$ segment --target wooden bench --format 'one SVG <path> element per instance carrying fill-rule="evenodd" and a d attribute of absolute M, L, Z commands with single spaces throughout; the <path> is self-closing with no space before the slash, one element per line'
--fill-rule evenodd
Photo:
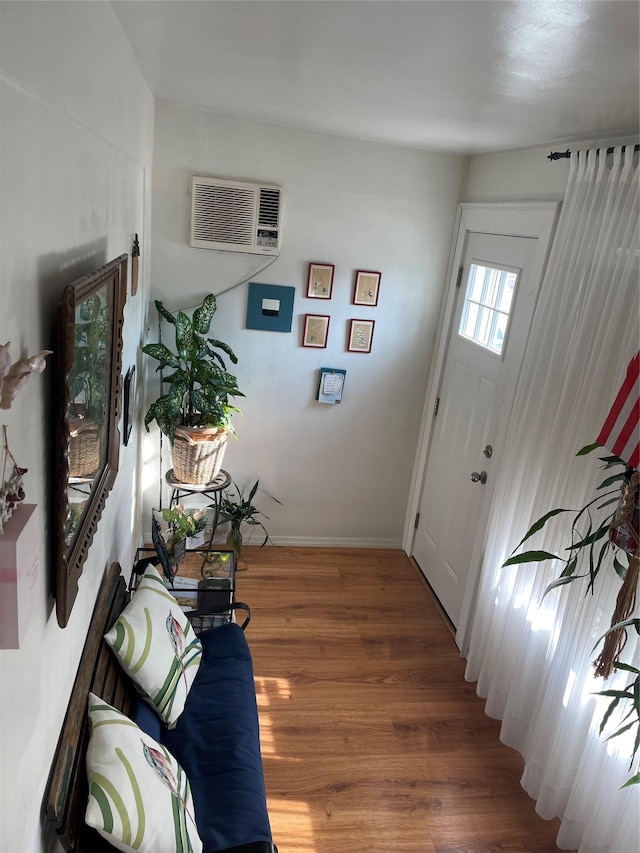
<path fill-rule="evenodd" d="M 52 767 L 44 806 L 45 816 L 55 830 L 64 849 L 76 853 L 111 853 L 115 849 L 83 820 L 89 795 L 85 759 L 89 737 L 87 711 L 87 698 L 90 691 L 134 719 L 140 700 L 132 684 L 103 638 L 130 600 L 118 563 L 114 563 L 106 574 L 99 591 Z M 271 840 L 242 838 L 242 827 L 232 827 L 231 834 L 238 843 L 222 847 L 209 843 L 203 838 L 205 853 L 277 853 L 277 849 Z M 235 624 L 209 630 L 208 647 L 214 647 L 218 637 L 225 643 L 246 644 L 241 629 Z M 199 810 L 207 821 L 216 820 L 219 796 L 207 786 L 201 786 L 200 802 L 207 796 L 205 806 Z M 246 696 L 247 680 L 250 674 L 254 702 L 253 673 L 247 648 L 244 652 L 244 687 Z M 270 837 L 265 798 L 264 813 L 248 823 L 258 823 L 264 828 L 261 834 Z M 259 756 L 257 709 L 255 715 L 254 777 L 252 782 L 255 789 L 256 760 Z M 202 683 L 211 682 L 211 667 L 206 674 L 204 653 L 202 666 Z M 212 755 L 216 750 L 215 730 L 210 732 Z M 229 706 L 229 720 L 236 720 L 238 709 Z M 192 780 L 197 823 L 200 831 L 195 787 Z M 220 700 L 221 691 L 210 690 Z M 255 790 L 250 807 L 255 810 Z M 262 767 L 260 758 L 260 785 L 264 784 L 261 774 Z M 189 699 L 184 714 L 188 720 Z M 192 767 L 193 776 L 198 776 L 197 769 Z M 234 782 L 237 797 L 238 778 Z M 196 688 L 200 671 L 192 688 Z M 215 669 L 221 665 L 217 659 Z M 174 756 L 182 763 L 180 756 Z"/>

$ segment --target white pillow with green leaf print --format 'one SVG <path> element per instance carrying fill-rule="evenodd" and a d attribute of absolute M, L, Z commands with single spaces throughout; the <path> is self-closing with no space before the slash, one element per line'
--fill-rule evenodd
<path fill-rule="evenodd" d="M 201 662 L 202 647 L 189 621 L 175 599 L 166 588 L 161 575 L 154 567 L 148 567 L 132 599 L 105 638 L 117 656 L 123 668 L 132 679 L 143 697 L 157 712 L 169 728 L 173 728 L 183 710 L 188 694 Z"/>
<path fill-rule="evenodd" d="M 88 704 L 90 739 L 86 756 L 89 796 L 84 820 L 120 851 L 143 853 L 201 853 L 202 846 L 193 817 L 194 811 L 189 783 L 183 770 L 167 749 L 145 733 L 132 721 L 91 692 Z"/>

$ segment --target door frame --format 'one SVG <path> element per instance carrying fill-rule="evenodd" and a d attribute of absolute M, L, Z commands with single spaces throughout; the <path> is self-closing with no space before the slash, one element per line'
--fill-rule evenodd
<path fill-rule="evenodd" d="M 462 203 L 458 205 L 446 281 L 429 375 L 416 455 L 413 470 L 403 536 L 403 548 L 408 555 L 412 556 L 415 537 L 415 520 L 420 507 L 434 420 L 433 413 L 441 383 L 455 308 L 458 273 L 466 248 L 468 231 L 505 236 L 536 238 L 538 242 L 531 264 L 541 280 L 544 274 L 559 213 L 560 202 L 512 202 L 508 203 Z M 464 656 L 467 652 L 470 631 L 484 547 L 484 538 L 490 507 L 486 506 L 479 519 L 478 532 L 472 550 L 471 564 L 455 641 Z"/>

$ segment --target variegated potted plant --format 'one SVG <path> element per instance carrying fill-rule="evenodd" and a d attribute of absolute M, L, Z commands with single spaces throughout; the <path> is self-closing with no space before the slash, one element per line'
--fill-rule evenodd
<path fill-rule="evenodd" d="M 238 363 L 236 356 L 227 344 L 208 336 L 216 305 L 215 295 L 208 294 L 191 318 L 181 311 L 171 314 L 158 299 L 155 303 L 158 313 L 175 329 L 175 353 L 163 343 L 152 343 L 144 346 L 141 351 L 158 361 L 158 370 L 162 371 L 162 384 L 168 386 L 167 391 L 151 404 L 145 417 L 146 429 L 155 420 L 163 434 L 167 436 L 172 446 L 172 461 L 175 479 L 181 483 L 200 485 L 211 482 L 219 472 L 229 433 L 234 433 L 230 418 L 240 410 L 230 401 L 233 397 L 244 396 L 238 388 L 236 377 L 227 371 L 222 352 L 234 364 Z"/>

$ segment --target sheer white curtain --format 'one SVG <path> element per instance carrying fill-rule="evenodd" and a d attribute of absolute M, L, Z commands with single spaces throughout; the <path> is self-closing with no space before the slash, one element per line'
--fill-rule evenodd
<path fill-rule="evenodd" d="M 640 785 L 619 790 L 628 777 L 632 742 L 623 736 L 606 743 L 597 731 L 609 701 L 593 693 L 628 681 L 616 674 L 605 682 L 593 676 L 594 643 L 608 627 L 621 581 L 606 566 L 593 594 L 586 595 L 585 580 L 557 589 L 542 600 L 543 591 L 559 570 L 551 563 L 500 568 L 535 519 L 554 507 L 579 508 L 592 498 L 602 476 L 596 454 L 575 459 L 576 450 L 595 441 L 639 343 L 638 287 L 639 283 L 638 171 L 633 149 L 616 148 L 612 156 L 591 151 L 572 154 L 568 186 L 523 365 L 487 531 L 484 562 L 470 642 L 466 678 L 477 683 L 477 693 L 487 699 L 486 713 L 503 721 L 500 739 L 522 753 L 526 763 L 521 785 L 536 801 L 536 809 L 543 818 L 562 817 L 557 846 L 586 853 L 638 853 Z M 560 520 L 528 542 L 527 547 L 555 551 L 567 545 L 567 522 Z M 640 641 L 632 631 L 621 659 L 640 666 Z"/>

